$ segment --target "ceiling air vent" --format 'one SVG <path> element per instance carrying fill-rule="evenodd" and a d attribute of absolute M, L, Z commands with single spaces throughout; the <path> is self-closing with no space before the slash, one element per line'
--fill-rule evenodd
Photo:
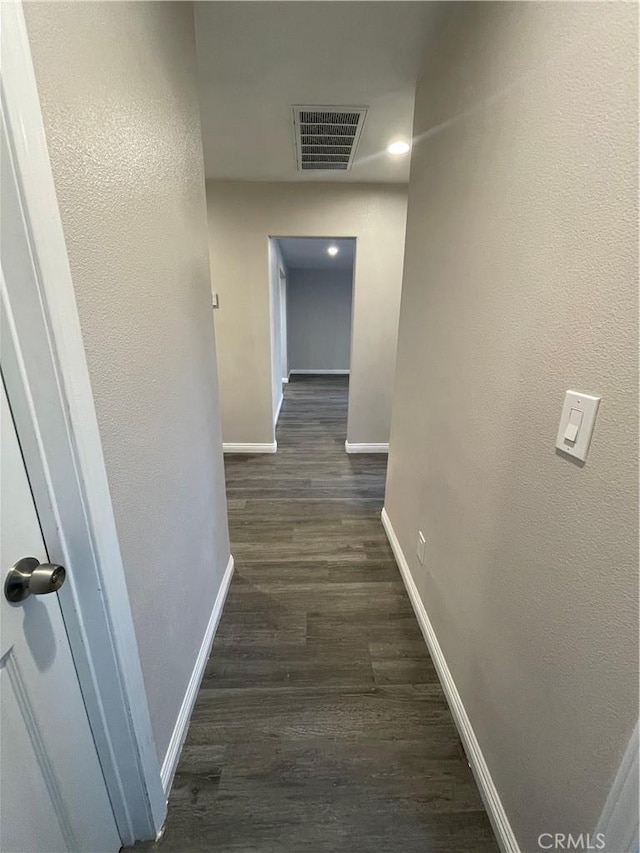
<path fill-rule="evenodd" d="M 294 130 L 298 171 L 345 171 L 351 168 L 367 112 L 367 107 L 305 106 L 293 106 Z"/>

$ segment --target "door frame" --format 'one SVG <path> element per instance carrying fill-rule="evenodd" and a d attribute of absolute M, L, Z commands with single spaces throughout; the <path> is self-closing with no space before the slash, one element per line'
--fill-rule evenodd
<path fill-rule="evenodd" d="M 286 273 L 283 267 L 279 264 L 280 305 L 281 344 L 281 366 L 282 382 L 289 382 L 288 356 L 287 301 L 287 278 Z"/>
<path fill-rule="evenodd" d="M 166 815 L 166 806 L 117 533 L 65 241 L 50 162 L 25 21 L 21 2 L 1 3 L 1 115 L 6 124 L 38 281 L 35 286 L 1 280 L 1 342 L 3 375 L 50 561 L 75 567 L 58 595 L 88 717 L 122 845 L 158 836 Z"/>

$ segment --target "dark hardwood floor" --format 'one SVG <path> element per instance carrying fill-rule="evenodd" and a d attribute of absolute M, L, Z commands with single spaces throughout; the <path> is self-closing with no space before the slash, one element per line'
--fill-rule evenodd
<path fill-rule="evenodd" d="M 172 790 L 165 834 L 159 842 L 134 848 L 172 853 L 195 851 L 258 853 L 466 853 L 495 853 L 498 849 L 457 733 L 380 522 L 387 456 L 345 454 L 348 381 L 344 378 L 293 378 L 287 387 L 277 433 L 277 455 L 225 457 L 231 540 L 236 568 Z"/>

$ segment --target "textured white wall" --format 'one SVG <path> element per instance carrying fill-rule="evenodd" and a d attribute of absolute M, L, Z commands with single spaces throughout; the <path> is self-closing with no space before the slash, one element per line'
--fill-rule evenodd
<path fill-rule="evenodd" d="M 406 217 L 406 186 L 385 185 L 224 182 L 207 182 L 212 277 L 214 290 L 221 294 L 221 307 L 215 314 L 223 430 L 225 442 L 267 443 L 273 441 L 268 244 L 269 236 L 294 236 L 357 237 L 348 426 L 349 442 L 387 443 L 389 435 Z"/>
<path fill-rule="evenodd" d="M 350 354 L 352 293 L 352 282 L 353 274 L 351 270 L 310 270 L 293 268 L 290 272 L 288 280 L 288 337 L 290 370 L 316 369 L 349 369 Z"/>
<path fill-rule="evenodd" d="M 469 3 L 443 7 L 440 29 L 417 91 L 401 316 L 386 506 L 523 851 L 536 851 L 539 832 L 592 832 L 638 714 L 637 282 L 637 6 L 620 3 Z M 564 392 L 570 388 L 603 396 L 589 457 L 583 468 L 555 453 L 554 444 Z M 426 532 L 427 563 L 420 567 L 415 556 L 418 528 Z"/>
<path fill-rule="evenodd" d="M 203 169 L 195 69 L 192 4 L 124 2 L 66 3 L 25 3 L 27 23 L 86 350 L 158 754 L 162 761 L 229 556 L 214 347 Z"/>

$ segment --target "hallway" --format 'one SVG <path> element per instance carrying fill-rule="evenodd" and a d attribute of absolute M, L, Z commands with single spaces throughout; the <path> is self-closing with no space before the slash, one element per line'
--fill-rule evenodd
<path fill-rule="evenodd" d="M 1 3 L 3 203 L 0 210 L 2 445 L 2 549 L 0 745 L 0 849 L 9 853 L 520 853 L 581 847 L 640 853 L 639 436 L 639 3 L 234 1 Z"/>
<path fill-rule="evenodd" d="M 387 456 L 348 456 L 344 450 L 348 387 L 345 377 L 291 379 L 280 416 L 277 455 L 225 457 L 231 537 L 236 569 L 195 709 L 171 796 L 166 831 L 160 842 L 142 847 L 174 853 L 206 850 L 266 853 L 338 851 L 424 853 L 430 851 L 488 853 L 498 849 L 443 695 L 380 522 Z"/>

